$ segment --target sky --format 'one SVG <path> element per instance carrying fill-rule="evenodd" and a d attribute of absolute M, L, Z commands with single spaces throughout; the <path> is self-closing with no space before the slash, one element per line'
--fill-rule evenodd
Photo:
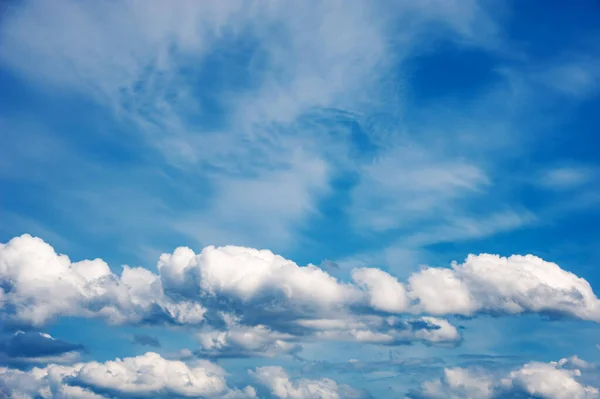
<path fill-rule="evenodd" d="M 0 4 L 0 398 L 222 398 L 579 399 L 600 398 L 600 300 L 594 291 L 600 284 L 600 156 L 600 4 L 596 1 L 437 0 L 305 1 L 12 0 Z"/>

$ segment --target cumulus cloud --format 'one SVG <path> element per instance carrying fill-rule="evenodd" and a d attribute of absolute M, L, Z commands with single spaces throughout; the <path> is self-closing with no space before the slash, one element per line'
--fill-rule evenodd
<path fill-rule="evenodd" d="M 447 368 L 440 379 L 426 382 L 422 385 L 420 393 L 413 393 L 410 397 L 436 399 L 456 399 L 460 398 L 475 399 L 518 397 L 532 397 L 544 399 L 587 399 L 600 397 L 600 392 L 597 388 L 585 385 L 578 381 L 582 374 L 581 369 L 586 369 L 591 365 L 573 355 L 571 358 L 549 363 L 532 362 L 527 364 L 503 377 L 495 373 L 491 373 L 481 369 Z"/>
<path fill-rule="evenodd" d="M 203 324 L 196 336 L 200 345 L 196 355 L 215 357 L 272 356 L 280 354 L 294 354 L 301 350 L 300 342 L 316 338 L 393 345 L 400 345 L 418 341 L 430 344 L 457 343 L 460 338 L 456 328 L 444 320 L 428 318 L 410 320 L 372 315 L 364 293 L 357 285 L 341 282 L 316 266 L 302 267 L 269 251 L 238 247 L 207 247 L 198 255 L 190 249 L 182 247 L 160 257 L 157 275 L 145 269 L 125 267 L 119 277 L 101 260 L 71 262 L 67 256 L 56 254 L 52 247 L 38 238 L 23 235 L 0 247 L 0 277 L 2 281 L 3 305 L 2 317 L 9 321 L 37 325 L 62 316 L 102 317 L 112 322 Z M 154 340 L 139 335 L 137 343 L 156 345 Z M 401 285 L 396 282 L 386 293 L 390 294 Z M 381 271 L 374 269 L 376 277 L 386 276 Z M 379 298 L 371 304 L 376 306 L 386 299 Z"/>
<path fill-rule="evenodd" d="M 292 380 L 283 368 L 275 366 L 265 366 L 249 372 L 258 382 L 266 387 L 274 397 L 282 399 L 321 399 L 360 398 L 365 397 L 364 393 L 345 385 L 340 385 L 335 381 L 328 378 L 324 378 L 316 380 L 306 379 L 300 379 Z"/>
<path fill-rule="evenodd" d="M 456 345 L 462 340 L 458 330 L 447 321 L 436 317 L 444 314 L 474 315 L 481 312 L 508 314 L 531 312 L 565 315 L 587 320 L 600 320 L 598 301 L 588 282 L 552 263 L 530 255 L 504 258 L 494 255 L 470 255 L 463 264 L 454 263 L 451 268 L 427 268 L 412 274 L 405 283 L 379 269 L 365 268 L 353 270 L 351 282 L 340 281 L 315 265 L 301 266 L 269 251 L 235 246 L 207 247 L 197 254 L 189 248 L 181 247 L 159 258 L 157 275 L 144 268 L 124 267 L 119 277 L 101 259 L 73 262 L 65 255 L 58 255 L 52 247 L 40 239 L 24 235 L 0 245 L 0 315 L 5 322 L 38 325 L 63 316 L 100 317 L 114 323 L 164 323 L 199 326 L 197 337 L 200 344 L 197 354 L 210 357 L 296 354 L 301 348 L 302 341 L 311 339 L 334 340 L 389 345 L 399 345 L 417 342 L 434 345 Z"/>
<path fill-rule="evenodd" d="M 521 369 L 511 372 L 507 378 L 502 381 L 503 386 L 517 390 L 521 390 L 533 396 L 554 399 L 579 399 L 600 398 L 600 392 L 597 388 L 581 384 L 577 379 L 582 374 L 579 368 L 574 368 L 583 366 L 583 369 L 588 365 L 580 359 L 575 358 L 570 360 L 566 359 L 562 359 L 558 362 L 544 363 L 534 362 L 527 364 Z M 564 366 L 572 365 L 568 368 Z"/>
<path fill-rule="evenodd" d="M 422 387 L 423 395 L 430 398 L 448 398 L 452 399 L 465 398 L 476 398 L 483 399 L 491 397 L 493 390 L 493 379 L 489 376 L 484 374 L 480 374 L 461 368 L 453 368 L 449 369 L 445 369 L 443 377 L 436 381 L 425 382 Z"/>
<path fill-rule="evenodd" d="M 29 235 L 12 238 L 7 244 L 0 244 L 0 297 L 2 309 L 2 319 L 34 325 L 41 325 L 56 317 L 65 316 L 101 317 L 113 322 L 141 322 L 154 318 L 180 323 L 198 323 L 202 321 L 205 310 L 199 304 L 185 301 L 174 302 L 164 295 L 160 278 L 146 269 L 124 267 L 121 277 L 112 273 L 108 265 L 100 259 L 73 262 L 65 255 L 58 255 L 51 246 L 40 239 Z"/>
<path fill-rule="evenodd" d="M 362 268 L 353 270 L 352 277 L 354 282 L 369 293 L 369 304 L 374 308 L 383 311 L 393 313 L 399 313 L 403 312 L 408 308 L 409 302 L 404 285 L 399 282 L 396 278 L 379 269 L 371 268 Z"/>
<path fill-rule="evenodd" d="M 352 285 L 342 283 L 319 268 L 312 265 L 302 267 L 270 251 L 231 246 L 220 247 L 208 246 L 202 250 L 200 254 L 195 254 L 191 249 L 183 247 L 176 249 L 173 254 L 162 254 L 158 266 L 161 276 L 165 282 L 165 288 L 183 295 L 207 295 L 215 297 L 227 297 L 248 304 L 258 300 L 263 302 L 276 301 L 291 307 L 305 307 L 322 310 L 338 308 L 354 300 L 358 300 L 359 293 Z"/>
<path fill-rule="evenodd" d="M 93 398 L 120 397 L 124 398 L 155 397 L 159 398 L 188 397 L 219 398 L 249 398 L 256 397 L 254 389 L 250 386 L 240 390 L 229 388 L 225 380 L 225 371 L 218 366 L 207 361 L 198 361 L 191 365 L 178 361 L 165 359 L 155 353 L 149 352 L 144 355 L 101 363 L 97 362 L 79 363 L 69 366 L 50 365 L 44 368 L 34 368 L 27 372 L 0 367 L 0 392 L 5 392 L 9 397 L 38 398 Z"/>
<path fill-rule="evenodd" d="M 355 269 L 352 274 L 354 285 L 340 282 L 316 266 L 300 267 L 294 263 L 270 252 L 238 247 L 207 247 L 198 256 L 186 248 L 178 248 L 173 255 L 162 255 L 159 267 L 163 280 L 171 282 L 167 286 L 185 295 L 191 288 L 193 296 L 202 293 L 236 299 L 247 305 L 257 300 L 289 309 L 317 309 L 321 311 L 362 304 L 367 304 L 376 310 L 391 313 L 427 313 L 435 315 L 453 314 L 470 315 L 479 312 L 505 313 L 509 314 L 532 312 L 563 314 L 587 320 L 600 320 L 600 303 L 588 282 L 552 263 L 532 255 L 503 257 L 488 254 L 470 255 L 463 264 L 453 263 L 452 268 L 426 268 L 410 276 L 406 285 L 380 269 L 369 268 Z"/>
<path fill-rule="evenodd" d="M 377 310 L 388 311 L 399 303 L 410 301 L 411 305 L 407 311 L 417 313 L 428 313 L 434 315 L 454 314 L 471 315 L 481 312 L 512 314 L 529 312 L 562 315 L 588 320 L 600 321 L 600 303 L 588 281 L 562 269 L 556 264 L 532 255 L 503 257 L 489 254 L 480 255 L 469 255 L 463 264 L 453 263 L 451 268 L 439 268 L 429 267 L 411 275 L 405 287 L 393 281 L 393 277 L 380 273 L 371 273 L 372 277 L 367 284 L 364 279 L 365 272 L 362 268 L 354 272 L 353 276 L 356 281 L 365 287 L 372 306 Z M 396 287 L 394 296 L 382 297 L 381 293 L 389 289 L 391 283 Z M 405 291 L 407 298 L 397 299 Z"/>

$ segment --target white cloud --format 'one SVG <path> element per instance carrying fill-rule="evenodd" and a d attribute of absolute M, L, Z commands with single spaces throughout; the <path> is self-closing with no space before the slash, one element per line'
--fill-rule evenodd
<path fill-rule="evenodd" d="M 57 255 L 53 248 L 39 238 L 24 235 L 0 245 L 0 295 L 3 319 L 39 325 L 60 316 L 102 317 L 114 323 L 168 321 L 179 324 L 201 324 L 207 311 L 234 311 L 241 319 L 240 324 L 254 326 L 261 324 L 271 327 L 301 319 L 335 318 L 356 321 L 372 312 L 443 315 L 450 314 L 472 315 L 481 312 L 514 314 L 530 312 L 560 314 L 587 320 L 600 320 L 600 303 L 588 282 L 552 263 L 532 255 L 503 257 L 487 254 L 469 255 L 463 264 L 453 263 L 452 268 L 427 268 L 412 274 L 404 284 L 380 269 L 358 269 L 353 272 L 354 283 L 340 281 L 314 265 L 301 266 L 267 250 L 231 246 L 221 247 L 206 246 L 198 255 L 186 247 L 177 248 L 172 254 L 162 254 L 158 263 L 159 276 L 143 268 L 124 267 L 120 277 L 111 272 L 107 264 L 100 259 L 71 262 L 67 255 Z"/>
<path fill-rule="evenodd" d="M 480 312 L 515 314 L 528 312 L 561 314 L 586 320 L 600 321 L 600 302 L 587 281 L 561 268 L 556 264 L 532 255 L 503 257 L 497 255 L 483 254 L 479 255 L 469 255 L 463 264 L 453 263 L 452 269 L 428 267 L 410 276 L 407 285 L 402 287 L 400 292 L 406 292 L 413 304 L 408 312 L 427 313 L 435 315 L 450 314 L 470 315 Z M 367 293 L 372 297 L 388 287 L 385 280 L 374 281 Z M 376 309 L 385 311 L 389 304 L 371 299 L 371 303 Z"/>
<path fill-rule="evenodd" d="M 410 295 L 424 311 L 434 314 L 456 313 L 463 314 L 470 314 L 476 309 L 478 305 L 472 298 L 469 290 L 466 284 L 449 269 L 439 268 L 427 268 L 418 273 L 411 275 L 409 279 Z"/>
<path fill-rule="evenodd" d="M 104 399 L 107 397 L 94 393 L 88 389 L 77 386 L 67 385 L 62 383 L 63 378 L 69 376 L 73 369 L 71 366 L 63 366 L 53 365 L 42 369 L 38 368 L 34 368 L 30 371 L 24 371 L 2 367 L 0 367 L 0 394 L 6 395 L 7 398 L 24 399 L 29 399 L 40 398 L 47 399 L 51 398 L 68 399 Z"/>
<path fill-rule="evenodd" d="M 505 386 L 519 388 L 531 395 L 539 396 L 544 398 L 553 399 L 587 399 L 600 397 L 600 391 L 596 388 L 589 386 L 585 386 L 576 380 L 582 375 L 580 369 L 566 369 L 562 368 L 565 359 L 558 362 L 544 363 L 534 362 L 527 364 L 518 370 L 511 372 L 507 378 L 501 382 Z"/>
<path fill-rule="evenodd" d="M 379 269 L 373 268 L 361 268 L 352 270 L 352 279 L 358 286 L 366 290 L 369 296 L 369 303 L 373 308 L 387 312 L 394 313 L 400 313 L 405 311 L 408 307 L 408 300 L 404 286 L 394 277 L 387 273 Z"/>
<path fill-rule="evenodd" d="M 494 380 L 489 376 L 481 373 L 477 373 L 461 368 L 444 369 L 444 376 L 438 380 L 426 382 L 422 385 L 423 394 L 430 398 L 467 399 L 484 399 L 492 397 Z"/>
<path fill-rule="evenodd" d="M 277 298 L 284 301 L 289 308 L 308 306 L 323 311 L 336 309 L 359 299 L 359 292 L 354 286 L 342 283 L 319 268 L 312 265 L 301 267 L 293 262 L 266 250 L 230 246 L 222 247 L 209 246 L 204 248 L 200 254 L 196 254 L 188 248 L 178 248 L 173 255 L 165 254 L 161 256 L 158 267 L 167 289 L 185 291 L 188 283 L 196 281 L 196 294 L 231 297 L 246 303 L 266 298 Z"/>
<path fill-rule="evenodd" d="M 155 353 L 149 352 L 144 355 L 101 363 L 97 362 L 79 363 L 69 366 L 50 365 L 44 368 L 35 368 L 26 372 L 0 367 L 0 388 L 5 390 L 10 397 L 37 398 L 106 398 L 103 394 L 116 395 L 120 397 L 138 397 L 142 396 L 163 397 L 250 398 L 256 396 L 253 387 L 247 387 L 242 391 L 228 387 L 225 378 L 225 371 L 218 366 L 207 361 L 198 361 L 192 365 L 173 360 L 167 360 Z"/>
<path fill-rule="evenodd" d="M 112 322 L 140 322 L 158 309 L 176 322 L 187 323 L 199 323 L 202 319 L 205 311 L 199 304 L 184 301 L 175 303 L 163 295 L 160 278 L 145 269 L 125 267 L 120 277 L 112 273 L 106 263 L 100 259 L 71 262 L 67 255 L 57 255 L 53 248 L 42 240 L 28 235 L 24 235 L 11 240 L 6 244 L 0 244 L 0 294 L 3 318 L 35 325 L 41 325 L 56 317 L 63 316 L 92 316 L 105 318 Z"/>
<path fill-rule="evenodd" d="M 293 354 L 301 350 L 301 346 L 295 342 L 298 338 L 291 334 L 277 332 L 264 325 L 250 326 L 239 325 L 239 322 L 232 317 L 226 317 L 227 325 L 225 330 L 203 330 L 195 335 L 200 344 L 201 348 L 197 355 L 212 357 L 234 357 L 257 356 L 273 357 L 278 355 L 287 354 Z"/>
<path fill-rule="evenodd" d="M 332 379 L 324 378 L 316 380 L 304 379 L 300 379 L 292 380 L 283 368 L 275 366 L 265 366 L 249 372 L 257 381 L 269 389 L 272 395 L 277 398 L 284 399 L 328 399 L 351 398 L 358 398 L 362 397 L 361 392 L 357 391 L 346 385 L 340 385 Z"/>
<path fill-rule="evenodd" d="M 344 319 L 302 319 L 295 322 L 300 326 L 314 331 L 314 337 L 323 340 L 344 341 L 388 345 L 399 345 L 420 342 L 427 344 L 440 345 L 448 344 L 455 345 L 461 340 L 461 336 L 457 329 L 446 320 L 429 317 L 424 317 L 416 319 L 401 319 L 397 317 L 361 316 L 363 317 L 351 316 Z"/>
<path fill-rule="evenodd" d="M 584 385 L 577 380 L 582 376 L 581 370 L 575 367 L 588 368 L 587 363 L 576 357 L 548 363 L 531 362 L 503 377 L 480 369 L 446 368 L 442 378 L 424 383 L 421 388 L 421 397 L 436 399 L 456 399 L 460 398 L 471 399 L 501 398 L 524 394 L 545 399 L 588 399 L 600 397 L 600 393 L 597 388 Z"/>

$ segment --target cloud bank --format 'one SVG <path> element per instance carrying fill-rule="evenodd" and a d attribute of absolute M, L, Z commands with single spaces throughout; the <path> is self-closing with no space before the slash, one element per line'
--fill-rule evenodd
<path fill-rule="evenodd" d="M 451 323 L 437 317 L 457 315 L 540 313 L 599 321 L 599 301 L 588 282 L 552 263 L 531 255 L 504 258 L 496 255 L 469 255 L 464 264 L 453 263 L 451 268 L 428 267 L 411 275 L 405 283 L 378 268 L 362 268 L 353 270 L 351 282 L 340 281 L 315 265 L 301 266 L 269 251 L 242 247 L 206 247 L 198 254 L 185 247 L 177 248 L 173 253 L 161 255 L 157 265 L 158 275 L 144 268 L 124 266 L 120 275 L 113 273 L 107 264 L 99 259 L 73 262 L 65 255 L 58 255 L 51 246 L 39 238 L 23 235 L 0 245 L 0 300 L 3 318 L 7 325 L 39 326 L 60 317 L 72 316 L 101 318 L 111 323 L 188 325 L 198 328 L 199 355 L 215 357 L 294 354 L 301 350 L 301 341 L 310 339 L 345 341 L 386 345 L 400 345 L 415 342 L 436 345 L 455 345 L 461 342 L 461 335 Z"/>
<path fill-rule="evenodd" d="M 225 371 L 217 365 L 207 361 L 197 361 L 192 366 L 179 361 L 165 359 L 152 351 L 140 356 L 109 361 L 102 363 L 96 362 L 78 363 L 66 366 L 52 364 L 42 368 L 34 368 L 29 371 L 23 371 L 0 367 L 0 392 L 10 397 L 21 398 L 66 398 L 94 399 L 114 397 L 127 398 L 155 397 L 160 398 L 183 398 L 187 397 L 218 398 L 251 398 L 256 397 L 254 389 L 250 387 L 239 390 L 228 387 L 225 378 Z"/>

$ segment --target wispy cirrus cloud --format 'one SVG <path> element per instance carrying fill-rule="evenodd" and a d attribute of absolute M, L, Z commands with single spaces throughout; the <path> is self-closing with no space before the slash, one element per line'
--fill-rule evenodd
<path fill-rule="evenodd" d="M 62 92 L 88 98 L 111 112 L 123 131 L 123 140 L 140 142 L 147 157 L 161 157 L 144 165 L 141 178 L 120 169 L 121 180 L 111 172 L 101 171 L 93 183 L 82 186 L 80 195 L 103 192 L 102 181 L 110 182 L 111 191 L 119 189 L 118 179 L 135 188 L 136 195 L 126 194 L 132 203 L 161 202 L 167 207 L 142 224 L 169 227 L 203 243 L 224 243 L 223 237 L 233 237 L 235 243 L 249 245 L 268 243 L 281 249 L 293 243 L 293 232 L 305 226 L 322 199 L 330 193 L 331 181 L 357 166 L 349 157 L 353 142 L 345 127 L 320 116 L 328 110 L 341 110 L 370 120 L 372 112 L 400 112 L 402 99 L 386 104 L 381 100 L 389 92 L 390 72 L 433 34 L 476 43 L 491 42 L 496 32 L 483 7 L 475 2 L 449 4 L 442 2 L 416 5 L 409 2 L 394 4 L 395 14 L 386 13 L 386 2 L 360 2 L 350 5 L 339 2 L 314 3 L 315 9 L 302 4 L 238 2 L 216 5 L 183 2 L 165 10 L 157 3 L 127 2 L 112 6 L 65 1 L 51 8 L 39 0 L 8 8 L 3 38 L 3 63 L 26 77 Z M 102 219 L 111 218 L 113 207 L 97 203 L 94 213 Z M 369 140 L 385 143 L 386 132 L 368 129 Z M 189 205 L 182 207 L 163 193 L 170 191 Z M 200 182 L 202 189 L 180 184 L 182 180 Z M 61 202 L 72 210 L 72 196 Z M 159 195 L 152 187 L 158 183 L 164 190 Z M 256 237 L 255 230 L 263 231 L 264 237 Z M 85 202 L 74 208 L 88 209 Z M 86 162 L 79 162 L 83 174 Z"/>

